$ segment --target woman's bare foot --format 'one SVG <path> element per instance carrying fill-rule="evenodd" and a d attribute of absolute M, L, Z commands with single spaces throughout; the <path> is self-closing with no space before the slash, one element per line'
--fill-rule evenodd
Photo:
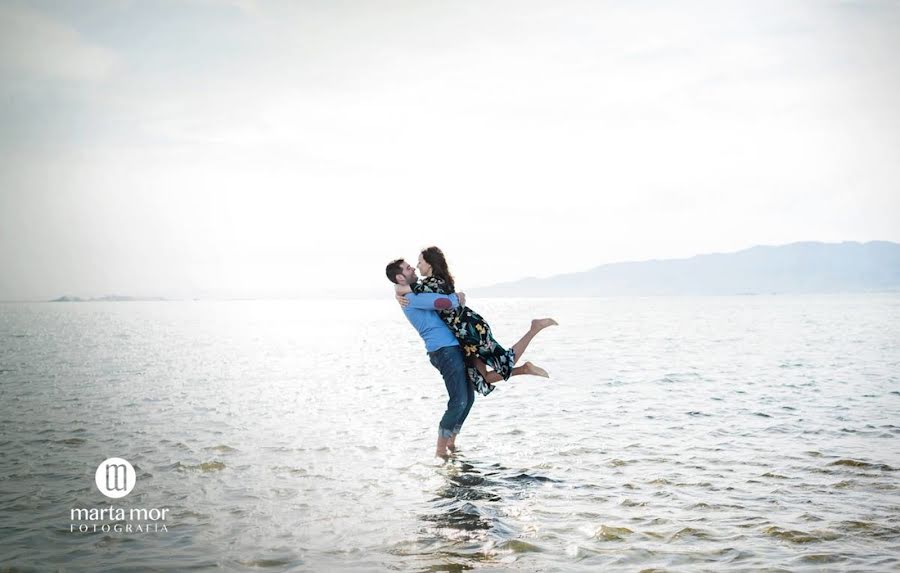
<path fill-rule="evenodd" d="M 523 365 L 524 367 L 524 373 L 541 377 L 550 378 L 549 373 L 545 370 L 535 365 L 531 362 L 527 362 Z"/>
<path fill-rule="evenodd" d="M 455 453 L 457 451 L 457 447 L 455 443 L 455 439 L 456 437 L 454 434 L 448 441 L 446 445 L 447 450 L 451 453 Z"/>
<path fill-rule="evenodd" d="M 531 330 L 537 332 L 547 327 L 558 324 L 554 319 L 550 318 L 546 318 L 542 319 L 536 319 L 532 320 L 531 326 Z"/>

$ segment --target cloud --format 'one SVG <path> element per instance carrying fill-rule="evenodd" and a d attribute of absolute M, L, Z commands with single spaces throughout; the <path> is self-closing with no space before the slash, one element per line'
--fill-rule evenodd
<path fill-rule="evenodd" d="M 37 79 L 96 80 L 106 78 L 119 64 L 119 59 L 114 52 L 88 41 L 73 27 L 32 8 L 19 5 L 0 5 L 0 68 L 5 76 L 12 75 L 21 78 Z"/>

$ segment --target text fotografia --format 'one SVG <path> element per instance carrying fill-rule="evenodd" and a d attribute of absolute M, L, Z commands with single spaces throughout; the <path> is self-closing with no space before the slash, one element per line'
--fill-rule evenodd
<path fill-rule="evenodd" d="M 105 508 L 72 508 L 70 516 L 70 532 L 89 533 L 99 532 L 108 533 L 163 533 L 168 531 L 165 522 L 168 516 L 169 508 L 154 508 L 150 509 L 142 508 L 118 508 L 110 506 Z"/>

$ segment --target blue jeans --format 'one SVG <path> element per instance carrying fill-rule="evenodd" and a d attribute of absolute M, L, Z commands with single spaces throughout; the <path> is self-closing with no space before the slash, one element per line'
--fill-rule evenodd
<path fill-rule="evenodd" d="M 459 432 L 474 402 L 474 388 L 467 378 L 462 349 L 458 346 L 450 346 L 441 348 L 433 352 L 428 353 L 431 363 L 442 374 L 449 397 L 447 408 L 439 424 L 439 435 L 443 438 L 448 438 Z"/>

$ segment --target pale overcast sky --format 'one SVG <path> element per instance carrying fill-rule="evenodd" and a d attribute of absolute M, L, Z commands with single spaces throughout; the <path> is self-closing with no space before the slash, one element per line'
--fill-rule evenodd
<path fill-rule="evenodd" d="M 863 1 L 631 2 L 510 1 L 274 2 L 196 0 L 0 2 L 0 300 L 45 299 L 63 295 L 254 296 L 389 290 L 382 269 L 393 257 L 415 258 L 420 248 L 437 243 L 446 253 L 461 287 L 582 270 L 608 262 L 675 257 L 797 241 L 900 240 L 900 3 Z"/>

